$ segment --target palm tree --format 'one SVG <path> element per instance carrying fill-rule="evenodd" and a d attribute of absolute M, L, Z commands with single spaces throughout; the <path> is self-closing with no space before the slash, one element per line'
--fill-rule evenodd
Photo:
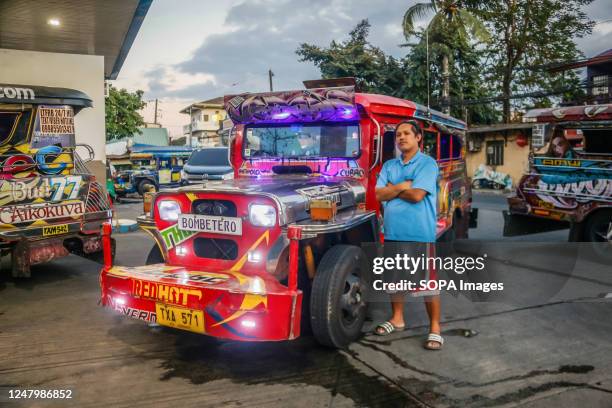
<path fill-rule="evenodd" d="M 417 33 L 415 25 L 417 20 L 424 17 L 433 12 L 434 13 L 425 30 L 426 41 L 430 41 L 438 46 L 442 55 L 442 76 L 443 82 L 442 97 L 445 113 L 450 113 L 450 107 L 449 103 L 450 85 L 449 60 L 453 50 L 453 44 L 458 40 L 467 42 L 472 38 L 485 42 L 489 40 L 489 34 L 483 23 L 463 5 L 462 0 L 432 0 L 427 3 L 418 3 L 410 7 L 406 12 L 403 19 L 403 27 L 404 35 L 407 40 L 412 36 L 420 36 L 423 42 L 423 32 Z"/>

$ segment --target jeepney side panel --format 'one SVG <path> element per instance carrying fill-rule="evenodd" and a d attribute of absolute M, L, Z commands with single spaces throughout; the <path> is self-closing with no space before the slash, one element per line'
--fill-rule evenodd
<path fill-rule="evenodd" d="M 516 196 L 509 199 L 511 213 L 530 215 L 570 222 L 582 222 L 593 210 L 612 206 L 612 161 L 606 160 L 564 159 L 545 157 L 535 157 L 531 173 L 523 176 L 517 188 Z"/>
<path fill-rule="evenodd" d="M 454 217 L 458 214 L 463 218 L 458 231 L 458 237 L 467 237 L 467 222 L 471 205 L 471 189 L 468 182 L 465 163 L 466 149 L 464 138 L 456 136 L 452 139 L 461 142 L 460 155 L 449 159 L 440 160 L 440 149 L 436 149 L 436 160 L 439 166 L 438 193 L 437 201 L 438 207 L 437 216 L 438 220 L 437 235 L 441 235 L 453 225 Z M 406 117 L 406 108 L 399 107 L 396 112 L 392 110 L 388 113 L 394 113 L 399 116 L 390 114 L 373 116 L 380 123 L 381 131 L 381 143 L 385 131 L 392 131 L 398 123 L 404 120 L 415 120 L 423 126 L 423 131 L 437 134 L 436 148 L 440 146 L 441 135 L 438 129 L 432 125 L 428 127 L 423 121 L 410 115 Z M 375 196 L 376 179 L 383 165 L 382 158 L 370 174 L 367 195 L 367 209 L 376 210 L 379 215 L 381 207 Z M 422 141 L 421 150 L 425 147 Z M 375 151 L 372 156 L 374 159 Z"/>

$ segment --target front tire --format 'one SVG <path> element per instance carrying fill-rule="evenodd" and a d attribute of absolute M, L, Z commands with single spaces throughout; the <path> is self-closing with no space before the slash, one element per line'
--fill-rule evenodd
<path fill-rule="evenodd" d="M 360 337 L 366 314 L 366 305 L 365 300 L 368 287 L 367 282 L 366 257 L 363 251 L 359 247 L 347 245 L 337 245 L 330 248 L 324 255 L 319 264 L 313 281 L 310 304 L 311 324 L 313 335 L 320 344 L 330 347 L 343 348 Z"/>
<path fill-rule="evenodd" d="M 158 245 L 156 244 L 155 244 L 150 251 L 147 257 L 145 264 L 148 265 L 164 263 L 165 261 L 162 253 Z"/>

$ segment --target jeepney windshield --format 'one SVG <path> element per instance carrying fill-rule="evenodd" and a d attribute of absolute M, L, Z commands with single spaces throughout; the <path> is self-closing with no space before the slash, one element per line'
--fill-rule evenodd
<path fill-rule="evenodd" d="M 133 159 L 132 162 L 135 169 L 143 169 L 152 170 L 156 168 L 156 163 L 155 159 L 150 159 L 146 158 L 148 159 Z"/>
<path fill-rule="evenodd" d="M 319 125 L 292 124 L 288 125 L 264 127 L 250 127 L 246 129 L 243 147 L 243 157 L 247 159 L 273 157 L 294 158 L 306 158 L 355 158 L 359 156 L 360 148 L 359 126 L 355 124 L 331 124 Z"/>

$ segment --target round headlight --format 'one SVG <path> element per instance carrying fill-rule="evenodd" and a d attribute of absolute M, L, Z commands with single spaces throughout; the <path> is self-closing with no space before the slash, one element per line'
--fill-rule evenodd
<path fill-rule="evenodd" d="M 252 204 L 249 209 L 249 219 L 251 224 L 255 226 L 271 227 L 276 224 L 276 210 L 273 206 L 262 204 Z"/>
<path fill-rule="evenodd" d="M 169 221 L 177 221 L 178 217 L 181 213 L 180 205 L 177 201 L 171 200 L 160 200 L 157 204 L 159 215 L 162 220 Z"/>

